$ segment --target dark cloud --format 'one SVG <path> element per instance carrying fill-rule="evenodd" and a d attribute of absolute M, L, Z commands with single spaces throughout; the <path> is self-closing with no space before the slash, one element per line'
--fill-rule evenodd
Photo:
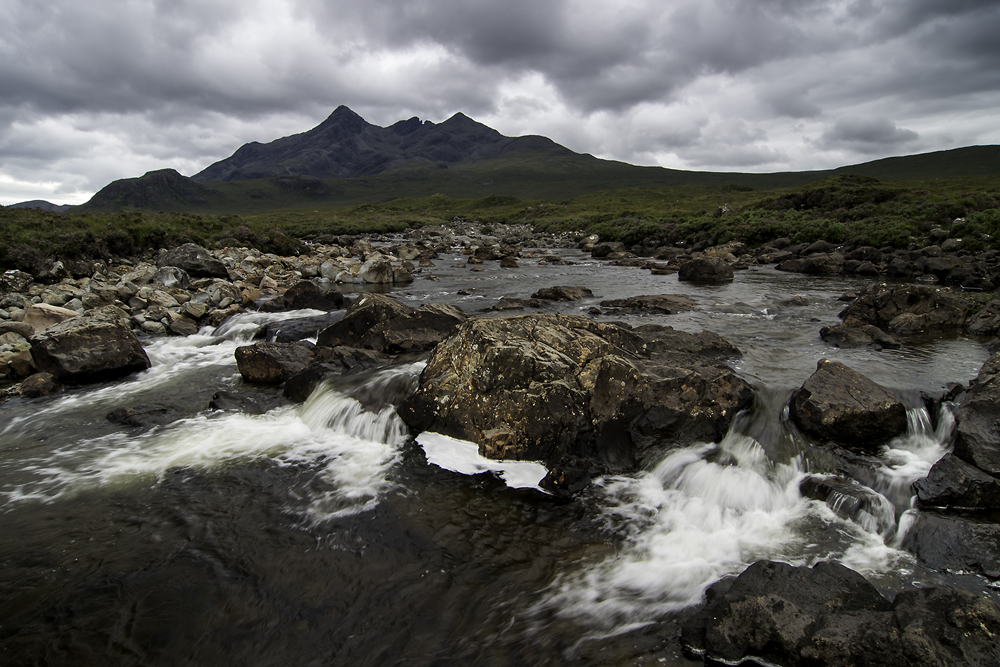
<path fill-rule="evenodd" d="M 628 161 L 679 167 L 770 170 L 823 168 L 902 151 L 935 150 L 963 143 L 1000 143 L 994 110 L 1000 103 L 1000 5 L 993 0 L 695 0 L 602 2 L 598 0 L 384 0 L 146 0 L 137 3 L 7 0 L 0 8 L 4 28 L 0 49 L 0 203 L 18 200 L 16 192 L 46 190 L 84 195 L 111 180 L 170 165 L 188 174 L 230 154 L 247 140 L 266 141 L 312 127 L 343 103 L 382 126 L 412 115 L 440 122 L 458 110 L 509 133 L 543 133 L 575 150 Z"/>

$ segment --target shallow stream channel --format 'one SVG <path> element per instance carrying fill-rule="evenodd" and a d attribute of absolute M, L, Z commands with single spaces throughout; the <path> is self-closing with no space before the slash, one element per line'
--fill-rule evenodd
<path fill-rule="evenodd" d="M 867 283 L 858 279 L 812 277 L 753 266 L 725 285 L 695 285 L 639 268 L 612 266 L 574 250 L 556 250 L 570 265 L 521 260 L 521 268 L 501 269 L 493 261 L 472 272 L 461 254 L 446 256 L 390 294 L 408 305 L 451 304 L 477 315 L 505 296 L 527 298 L 537 289 L 560 285 L 589 287 L 594 298 L 545 306 L 545 311 L 720 334 L 744 352 L 731 366 L 756 389 L 755 407 L 737 417 L 723 441 L 667 451 L 656 465 L 635 475 L 603 477 L 572 501 L 556 499 L 535 487 L 544 468 L 479 459 L 474 446 L 431 434 L 410 434 L 394 407 L 416 388 L 423 362 L 403 363 L 321 386 L 303 405 L 287 402 L 277 388 L 243 385 L 233 354 L 264 323 L 311 313 L 245 313 L 193 336 L 143 339 L 153 367 L 118 382 L 70 388 L 50 397 L 0 402 L 0 665 L 407 665 L 702 664 L 681 654 L 678 629 L 710 584 L 765 558 L 801 565 L 834 560 L 858 571 L 888 596 L 902 589 L 941 584 L 1000 599 L 1000 592 L 979 576 L 925 570 L 899 545 L 913 516 L 911 487 L 950 447 L 955 423 L 948 403 L 928 412 L 919 393 L 940 396 L 948 383 L 968 383 L 989 356 L 983 341 L 965 337 L 909 337 L 899 350 L 838 349 L 819 339 L 819 327 L 839 323 L 840 295 Z M 823 503 L 800 492 L 803 476 L 828 471 L 823 449 L 798 432 L 787 419 L 787 400 L 824 359 L 837 360 L 894 391 L 909 405 L 909 430 L 881 450 L 882 466 L 866 485 L 876 500 L 858 508 L 832 495 Z M 589 314 L 602 300 L 654 294 L 678 294 L 696 301 L 695 310 L 673 315 Z M 107 414 L 122 407 L 155 410 L 157 424 L 130 426 L 109 421 Z M 257 408 L 248 411 L 209 406 L 217 392 L 237 392 Z"/>

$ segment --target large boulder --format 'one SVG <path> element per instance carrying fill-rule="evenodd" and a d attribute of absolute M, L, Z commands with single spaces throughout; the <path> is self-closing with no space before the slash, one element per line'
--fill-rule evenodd
<path fill-rule="evenodd" d="M 1000 297 L 994 297 L 973 316 L 969 320 L 967 326 L 968 333 L 975 335 L 987 335 L 994 336 L 1000 333 Z"/>
<path fill-rule="evenodd" d="M 732 266 L 720 257 L 697 257 L 681 264 L 678 273 L 678 279 L 683 281 L 702 282 L 728 282 L 733 280 L 735 274 Z"/>
<path fill-rule="evenodd" d="M 79 316 L 78 312 L 65 308 L 43 303 L 31 305 L 25 310 L 22 322 L 31 325 L 36 332 L 41 331 L 51 326 Z"/>
<path fill-rule="evenodd" d="M 844 323 L 833 326 L 825 326 L 820 329 L 820 338 L 836 347 L 845 348 L 871 347 L 879 350 L 884 349 L 897 349 L 902 346 L 895 338 L 875 326 L 861 323 Z"/>
<path fill-rule="evenodd" d="M 410 313 L 414 310 L 391 297 L 379 294 L 365 294 L 353 302 L 347 309 L 342 319 L 320 332 L 316 344 L 321 347 L 334 347 L 339 346 L 362 347 L 362 338 L 376 325 Z"/>
<path fill-rule="evenodd" d="M 995 580 L 1000 580 L 1000 525 L 986 517 L 972 515 L 964 516 L 926 511 L 920 511 L 902 541 L 902 547 L 914 553 L 920 563 L 931 569 L 970 572 Z"/>
<path fill-rule="evenodd" d="M 951 453 L 949 453 L 935 464 L 925 478 L 916 481 L 913 485 L 919 507 L 932 507 L 974 509 L 1000 509 L 1000 480 L 986 473 Z"/>
<path fill-rule="evenodd" d="M 979 305 L 973 298 L 946 288 L 917 285 L 888 286 L 883 284 L 872 284 L 863 289 L 857 299 L 838 315 L 846 322 L 855 320 L 897 333 L 906 333 L 934 329 L 962 329 L 971 313 L 976 311 Z"/>
<path fill-rule="evenodd" d="M 935 588 L 901 591 L 891 603 L 861 575 L 837 563 L 821 562 L 810 568 L 759 560 L 729 584 L 725 582 L 710 589 L 708 606 L 683 627 L 682 642 L 686 651 L 725 664 L 761 663 L 779 665 L 824 665 L 828 667 L 852 667 L 856 665 L 908 665 L 933 666 L 998 664 L 1000 648 L 995 638 L 1000 629 L 1000 610 L 992 600 L 963 591 Z"/>
<path fill-rule="evenodd" d="M 873 448 L 905 432 L 907 424 L 905 407 L 895 394 L 839 362 L 822 359 L 818 362 L 817 369 L 791 397 L 791 418 L 802 431 L 822 441 L 833 441 L 844 445 L 863 448 Z"/>
<path fill-rule="evenodd" d="M 391 354 L 426 351 L 431 349 L 452 334 L 468 316 L 457 306 L 430 304 L 424 304 L 417 309 L 376 324 L 365 333 L 361 340 L 361 346 Z"/>
<path fill-rule="evenodd" d="M 112 306 L 105 306 L 50 326 L 30 338 L 32 359 L 39 372 L 48 372 L 62 382 L 85 383 L 114 379 L 150 367 L 150 362 L 140 343 L 130 329 L 130 318 L 122 311 Z"/>
<path fill-rule="evenodd" d="M 543 288 L 531 295 L 531 299 L 536 299 L 556 301 L 571 301 L 593 296 L 592 291 L 588 288 L 580 286 L 554 286 L 556 287 Z"/>
<path fill-rule="evenodd" d="M 157 261 L 157 266 L 162 267 L 170 266 L 180 268 L 192 277 L 215 277 L 228 279 L 229 275 L 225 265 L 222 261 L 216 259 L 204 248 L 193 243 L 186 243 L 162 254 Z"/>
<path fill-rule="evenodd" d="M 297 341 L 309 338 L 317 338 L 321 331 L 341 320 L 345 314 L 341 311 L 334 311 L 322 315 L 303 317 L 269 322 L 259 327 L 254 335 L 254 339 L 285 343 Z"/>
<path fill-rule="evenodd" d="M 713 359 L 721 345 L 663 327 L 644 332 L 621 325 L 598 323 L 579 316 L 527 315 L 514 317 L 467 320 L 452 337 L 437 346 L 422 374 L 419 390 L 399 407 L 400 416 L 415 429 L 435 431 L 478 443 L 483 456 L 501 459 L 540 460 L 552 465 L 585 465 L 601 470 L 625 470 L 649 463 L 669 447 L 722 439 L 736 413 L 752 404 L 753 390 L 728 367 Z M 685 352 L 685 348 L 710 351 L 708 355 Z"/>
<path fill-rule="evenodd" d="M 260 310 L 267 312 L 278 312 L 286 310 L 312 309 L 327 311 L 333 311 L 345 308 L 351 301 L 337 290 L 324 291 L 316 284 L 307 280 L 302 280 L 288 288 L 285 293 L 269 301 L 263 303 Z"/>
<path fill-rule="evenodd" d="M 956 413 L 957 427 L 954 451 L 956 455 L 991 475 L 1000 477 L 1000 374 L 1000 352 L 990 357 L 981 368 L 977 376 L 972 382 Z"/>
<path fill-rule="evenodd" d="M 239 372 L 245 381 L 254 383 L 277 384 L 302 371 L 313 362 L 315 355 L 313 346 L 304 342 L 281 343 L 265 341 L 239 347 L 234 351 Z"/>

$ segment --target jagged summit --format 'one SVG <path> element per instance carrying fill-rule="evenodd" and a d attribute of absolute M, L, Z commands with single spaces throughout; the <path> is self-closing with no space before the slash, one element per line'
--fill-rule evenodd
<path fill-rule="evenodd" d="M 340 105 L 317 127 L 303 133 L 281 138 L 265 144 L 253 142 L 244 145 L 230 157 L 214 164 L 191 178 L 196 181 L 232 181 L 286 175 L 299 175 L 320 178 L 352 178 L 416 168 L 476 162 L 490 158 L 519 139 L 503 135 L 459 112 L 438 124 L 415 117 L 384 127 L 371 124 L 346 106 Z M 562 152 L 569 150 L 553 143 L 551 147 Z"/>

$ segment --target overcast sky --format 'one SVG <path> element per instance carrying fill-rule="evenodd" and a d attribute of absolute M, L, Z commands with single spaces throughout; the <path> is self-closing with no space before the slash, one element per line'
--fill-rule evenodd
<path fill-rule="evenodd" d="M 543 134 L 575 151 L 639 164 L 712 171 L 773 171 L 823 169 L 881 158 L 1000 141 L 1000 3 L 996 0 L 211 0 L 4 0 L 0 5 L 0 205 L 31 199 L 80 204 L 108 182 L 168 166 L 190 176 L 250 141 L 268 141 L 312 128 L 343 103 L 377 126 L 415 116 L 439 123 L 459 111 L 508 135 Z"/>

